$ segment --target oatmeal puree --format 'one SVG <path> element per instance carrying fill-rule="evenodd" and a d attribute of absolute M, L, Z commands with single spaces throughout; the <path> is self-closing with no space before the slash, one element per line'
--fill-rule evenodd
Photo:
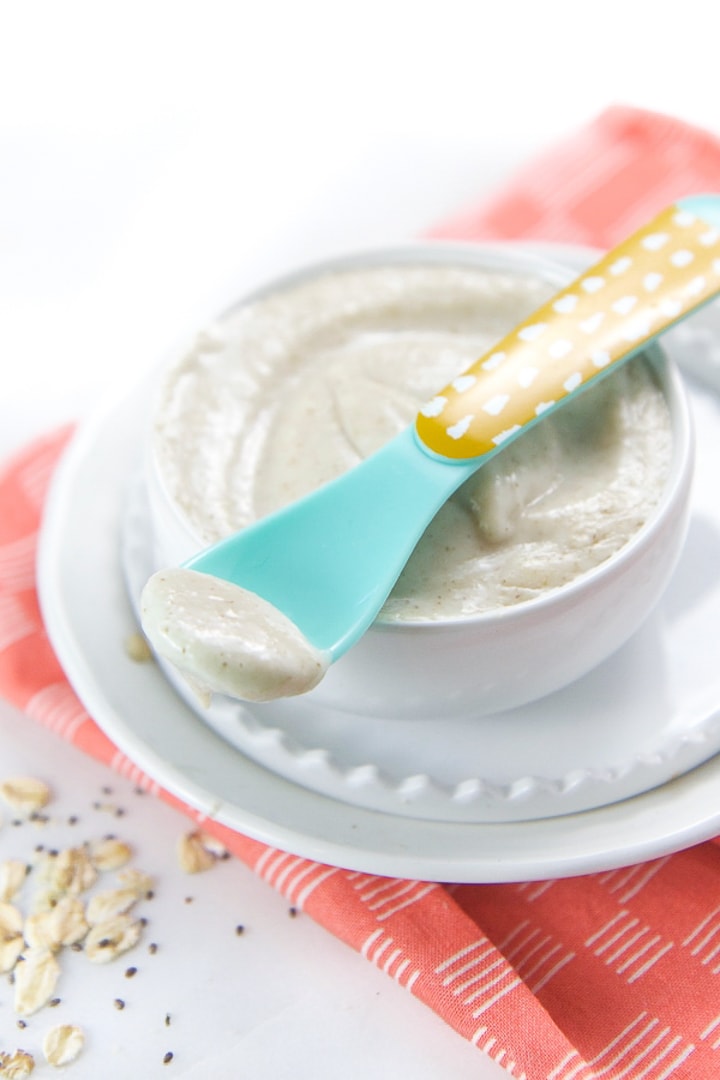
<path fill-rule="evenodd" d="M 157 414 L 154 447 L 162 480 L 204 546 L 306 493 L 362 460 L 412 421 L 420 406 L 548 297 L 553 287 L 532 278 L 468 267 L 402 266 L 339 271 L 257 299 L 198 337 L 194 347 L 166 377 Z M 666 402 L 649 362 L 639 358 L 617 370 L 518 439 L 472 477 L 442 509 L 424 535 L 381 614 L 383 621 L 424 620 L 471 615 L 527 600 L 567 582 L 605 560 L 637 531 L 658 499 L 669 466 L 671 430 Z"/>
<path fill-rule="evenodd" d="M 295 625 L 274 607 L 256 595 L 222 579 L 185 569 L 172 569 L 156 572 L 144 588 L 142 598 L 142 620 L 144 629 L 157 651 L 177 667 L 200 696 L 208 698 L 213 690 L 248 700 L 263 701 L 307 692 L 319 682 L 327 670 L 327 658 L 309 643 Z"/>

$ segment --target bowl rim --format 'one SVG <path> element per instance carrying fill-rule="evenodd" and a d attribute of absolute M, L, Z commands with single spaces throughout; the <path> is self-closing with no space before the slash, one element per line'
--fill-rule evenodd
<path fill-rule="evenodd" d="M 380 268 L 396 265 L 434 264 L 451 266 L 463 261 L 471 265 L 489 266 L 520 275 L 536 272 L 560 287 L 569 284 L 578 272 L 559 257 L 550 257 L 535 249 L 525 247 L 517 241 L 486 242 L 431 239 L 410 239 L 389 245 L 383 244 L 372 244 L 301 263 L 265 280 L 222 309 L 216 317 L 217 322 L 225 319 L 252 303 L 274 294 L 292 289 L 306 281 L 313 280 L 325 275 L 367 268 Z"/>

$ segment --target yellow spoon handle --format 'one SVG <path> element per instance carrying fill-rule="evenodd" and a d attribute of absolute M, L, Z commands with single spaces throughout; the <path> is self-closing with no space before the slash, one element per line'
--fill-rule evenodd
<path fill-rule="evenodd" d="M 686 207 L 695 200 L 689 199 L 668 208 L 608 254 L 516 328 L 424 406 L 416 419 L 416 432 L 421 443 L 433 453 L 460 461 L 485 456 L 568 395 L 603 373 L 615 363 L 630 356 L 661 331 L 716 294 L 720 288 L 720 230 Z"/>

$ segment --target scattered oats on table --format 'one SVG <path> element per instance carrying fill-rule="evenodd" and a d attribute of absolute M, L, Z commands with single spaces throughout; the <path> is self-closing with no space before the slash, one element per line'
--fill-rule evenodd
<path fill-rule="evenodd" d="M 128 844 L 112 835 L 60 850 L 36 843 L 28 863 L 16 857 L 0 862 L 0 973 L 6 973 L 13 990 L 17 1026 L 26 1029 L 29 1025 L 21 1018 L 62 1003 L 54 992 L 61 974 L 60 960 L 63 948 L 85 953 L 91 962 L 107 962 L 135 947 L 148 920 L 133 918 L 126 913 L 140 901 L 152 897 L 153 878 L 139 869 L 128 866 L 133 852 Z M 27 821 L 49 823 L 51 818 L 39 812 L 50 800 L 50 788 L 41 780 L 30 777 L 13 777 L 0 783 L 0 795 L 15 813 L 14 824 L 22 825 Z M 46 1033 L 42 1046 L 48 1063 L 59 1068 L 74 1061 L 84 1045 L 83 1031 L 74 1024 L 59 1024 Z M 30 1075 L 36 1063 L 31 1053 L 18 1049 L 12 1053 L 0 1052 L 0 1079 L 16 1080 Z M 117 871 L 118 887 L 101 890 L 88 897 L 88 893 L 104 872 Z M 124 1007 L 124 1002 L 116 998 L 116 1008 Z"/>
<path fill-rule="evenodd" d="M 179 865 L 183 871 L 189 874 L 193 874 L 206 871 L 213 867 L 219 858 L 222 858 L 226 850 L 223 845 L 207 834 L 200 831 L 193 831 L 180 836 L 177 843 L 177 852 Z"/>
<path fill-rule="evenodd" d="M 49 1002 L 53 996 L 60 974 L 60 967 L 52 951 L 46 947 L 31 947 L 22 953 L 15 967 L 14 1000 L 14 1009 L 17 1014 L 24 1016 L 32 1015 Z"/>
<path fill-rule="evenodd" d="M 25 1078 L 30 1076 L 34 1069 L 35 1063 L 33 1056 L 20 1048 L 11 1053 L 0 1052 L 0 1074 L 4 1080 L 25 1080 Z"/>
<path fill-rule="evenodd" d="M 83 847 L 73 847 L 61 851 L 47 865 L 47 881 L 50 892 L 59 896 L 67 893 L 76 895 L 89 889 L 97 880 L 98 873 L 90 858 L 88 851 Z"/>
<path fill-rule="evenodd" d="M 31 777 L 13 777 L 0 783 L 0 796 L 16 813 L 29 814 L 39 811 L 46 806 L 50 799 L 50 789 L 44 781 Z"/>
<path fill-rule="evenodd" d="M 130 865 L 133 853 L 130 845 L 112 834 L 61 849 L 37 843 L 27 861 L 11 857 L 0 863 L 0 973 L 5 973 L 13 989 L 17 1025 L 31 1034 L 33 1026 L 21 1018 L 62 1003 L 55 994 L 60 975 L 63 950 L 82 952 L 91 964 L 108 963 L 136 947 L 149 920 L 130 913 L 138 902 L 152 898 L 154 883 L 152 876 Z M 44 781 L 31 777 L 13 777 L 0 783 L 0 797 L 13 809 L 13 824 L 54 823 L 52 818 L 39 812 L 51 801 L 51 790 Z M 213 836 L 197 829 L 180 836 L 176 849 L 180 868 L 187 873 L 199 873 L 230 857 L 226 847 Z M 47 1063 L 59 1068 L 73 1062 L 85 1046 L 81 1027 L 64 1022 L 48 1030 L 41 1043 Z M 21 1080 L 31 1074 L 36 1066 L 32 1053 L 18 1048 L 12 1053 L 0 1051 L 0 1080 Z M 115 871 L 116 886 L 90 892 L 104 874 Z M 110 810 L 118 817 L 123 811 L 112 803 L 95 803 L 95 809 Z M 124 998 L 115 997 L 114 1008 L 120 1012 L 127 1006 Z M 174 1051 L 166 1051 L 161 1061 L 166 1065 L 174 1060 Z M 132 964 L 123 973 L 130 980 L 139 969 Z M 156 941 L 147 946 L 151 956 L 159 950 Z M 62 821 L 77 825 L 80 819 L 75 815 Z M 164 1026 L 170 1027 L 171 1013 L 164 1013 Z M 103 795 L 111 795 L 113 790 L 105 786 Z M 238 924 L 234 933 L 241 934 L 244 928 Z"/>
<path fill-rule="evenodd" d="M 93 864 L 99 871 L 106 871 L 118 869 L 128 863 L 132 855 L 131 846 L 115 837 L 106 837 L 90 846 L 90 857 Z"/>
<path fill-rule="evenodd" d="M 88 902 L 86 910 L 87 922 L 92 926 L 106 922 L 116 916 L 127 913 L 139 900 L 138 892 L 134 888 L 127 886 L 122 888 L 107 889 L 95 894 Z"/>
<path fill-rule="evenodd" d="M 84 1035 L 81 1029 L 75 1025 L 63 1024 L 50 1029 L 46 1034 L 43 1040 L 43 1051 L 49 1064 L 58 1067 L 66 1065 L 76 1060 L 84 1047 Z"/>
<path fill-rule="evenodd" d="M 139 921 L 132 919 L 128 914 L 120 914 L 97 924 L 91 927 L 85 940 L 84 952 L 90 961 L 97 963 L 106 963 L 128 951 L 136 945 L 140 938 L 142 927 Z"/>
<path fill-rule="evenodd" d="M 23 885 L 28 873 L 28 865 L 21 859 L 8 859 L 0 863 L 0 901 L 12 901 Z"/>
<path fill-rule="evenodd" d="M 12 971 L 24 947 L 23 928 L 23 916 L 18 908 L 8 902 L 0 902 L 0 973 L 6 973 Z"/>
<path fill-rule="evenodd" d="M 135 890 L 139 898 L 151 898 L 154 882 L 152 877 L 145 872 L 132 868 L 127 868 L 118 875 L 119 882 Z"/>

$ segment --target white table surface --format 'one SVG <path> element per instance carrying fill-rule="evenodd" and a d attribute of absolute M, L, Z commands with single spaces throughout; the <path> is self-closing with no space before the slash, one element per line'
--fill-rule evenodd
<path fill-rule="evenodd" d="M 422 6 L 402 0 L 369 0 L 355 7 L 327 2 L 57 4 L 0 2 L 0 455 L 5 455 L 50 426 L 87 415 L 110 385 L 137 379 L 176 340 L 241 292 L 277 272 L 327 253 L 412 235 L 444 214 L 496 187 L 523 156 L 617 101 L 655 108 L 720 131 L 720 106 L 703 73 L 715 71 L 715 35 L 698 33 L 707 4 L 685 0 L 682 27 L 667 19 L 655 27 L 650 4 L 604 3 L 601 24 L 572 2 L 482 4 L 469 0 Z M 53 778 L 56 816 L 78 814 L 80 823 L 45 826 L 57 848 L 112 829 L 134 844 L 137 864 L 157 875 L 156 897 L 144 907 L 155 955 L 143 943 L 129 961 L 139 966 L 135 979 L 125 981 L 123 961 L 91 972 L 76 963 L 64 970 L 58 1009 L 43 1011 L 18 1032 L 6 989 L 0 989 L 0 1043 L 36 1049 L 51 1022 L 78 1022 L 87 1030 L 87 1050 L 67 1074 L 77 1078 L 146 1076 L 308 1078 L 491 1078 L 506 1075 L 397 985 L 303 916 L 290 918 L 285 901 L 233 860 L 189 879 L 177 866 L 173 846 L 187 823 L 183 816 L 150 799 L 0 703 L 0 778 L 21 771 Z M 0 861 L 39 841 L 29 825 L 13 828 L 6 815 L 0 834 Z M 92 804 L 110 798 L 127 811 L 118 824 Z M 675 48 L 685 32 L 693 47 Z"/>

